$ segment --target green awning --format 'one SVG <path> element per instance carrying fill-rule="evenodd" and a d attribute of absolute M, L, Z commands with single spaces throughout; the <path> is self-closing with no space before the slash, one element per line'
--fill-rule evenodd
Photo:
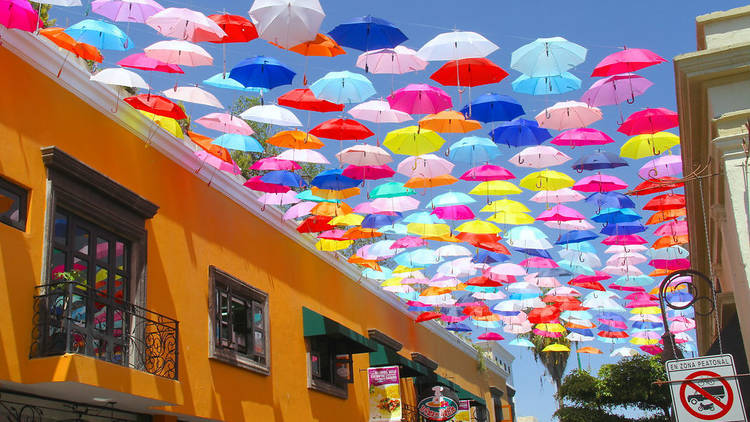
<path fill-rule="evenodd" d="M 325 337 L 337 339 L 345 345 L 348 352 L 353 354 L 373 352 L 377 350 L 378 343 L 365 337 L 335 321 L 305 307 L 303 307 L 303 331 L 305 337 Z"/>
<path fill-rule="evenodd" d="M 469 400 L 486 407 L 486 401 L 482 398 L 466 390 L 459 385 L 440 375 L 433 373 L 423 377 L 423 382 L 426 382 L 447 387 L 454 391 L 460 400 Z"/>
<path fill-rule="evenodd" d="M 392 349 L 387 347 L 380 343 L 377 343 L 377 350 L 369 354 L 370 366 L 387 366 L 396 365 L 400 366 L 400 377 L 405 378 L 429 374 L 431 371 L 420 364 L 417 363 L 400 355 Z"/>

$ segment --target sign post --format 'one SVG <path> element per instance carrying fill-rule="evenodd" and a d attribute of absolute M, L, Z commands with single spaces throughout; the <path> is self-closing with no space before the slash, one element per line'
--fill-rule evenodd
<path fill-rule="evenodd" d="M 667 377 L 670 382 L 670 388 L 676 422 L 720 421 L 725 422 L 747 422 L 743 401 L 737 380 L 733 357 L 728 354 L 687 359 L 673 360 L 666 362 Z"/>

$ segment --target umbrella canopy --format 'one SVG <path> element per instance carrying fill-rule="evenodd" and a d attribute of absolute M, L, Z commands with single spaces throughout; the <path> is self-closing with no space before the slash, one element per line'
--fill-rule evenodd
<path fill-rule="evenodd" d="M 366 145 L 356 145 L 345 149 L 336 154 L 336 158 L 343 163 L 359 166 L 377 166 L 387 164 L 393 160 L 390 154 L 384 150 L 382 148 L 364 144 Z"/>
<path fill-rule="evenodd" d="M 616 142 L 614 140 L 603 132 L 590 128 L 576 128 L 574 129 L 566 130 L 555 137 L 551 142 L 552 144 L 562 146 L 569 146 L 573 147 L 577 146 L 598 145 L 602 145 Z"/>
<path fill-rule="evenodd" d="M 150 71 L 158 71 L 168 73 L 185 73 L 178 65 L 169 63 L 153 58 L 149 57 L 144 53 L 137 53 L 126 57 L 116 63 L 123 67 L 133 68 Z"/>
<path fill-rule="evenodd" d="M 509 74 L 497 65 L 485 58 L 468 58 L 454 61 L 449 61 L 429 77 L 444 86 L 464 86 L 471 87 L 501 82 Z"/>
<path fill-rule="evenodd" d="M 44 36 L 59 47 L 73 53 L 73 54 L 86 60 L 91 60 L 99 63 L 103 63 L 103 57 L 97 48 L 88 44 L 75 41 L 71 36 L 64 32 L 64 28 L 52 27 L 39 30 L 39 34 Z M 116 78 L 126 80 L 130 78 Z"/>
<path fill-rule="evenodd" d="M 196 66 L 211 65 L 213 62 L 213 57 L 205 50 L 201 47 L 187 41 L 175 40 L 157 42 L 145 48 L 144 51 L 146 56 L 170 64 L 185 66 Z"/>
<path fill-rule="evenodd" d="M 631 114 L 620 126 L 617 131 L 629 135 L 653 134 L 659 132 L 679 126 L 679 121 L 677 113 L 665 108 L 648 108 Z"/>
<path fill-rule="evenodd" d="M 255 94 L 261 94 L 269 90 L 265 88 L 255 87 L 246 87 L 241 83 L 231 78 L 225 73 L 218 73 L 203 81 L 203 83 L 207 85 L 219 88 L 235 90 Z"/>
<path fill-rule="evenodd" d="M 558 102 L 550 107 L 546 108 L 535 117 L 540 127 L 558 130 L 562 130 L 580 128 L 590 125 L 592 123 L 602 119 L 602 113 L 600 109 L 592 107 L 585 103 L 574 101 Z"/>
<path fill-rule="evenodd" d="M 277 133 L 266 140 L 266 142 L 272 145 L 284 148 L 307 149 L 320 149 L 325 145 L 315 136 L 299 130 L 285 130 Z"/>
<path fill-rule="evenodd" d="M 573 164 L 572 168 L 580 173 L 585 170 L 598 170 L 615 168 L 624 166 L 628 166 L 628 163 L 621 159 L 617 156 L 608 152 L 598 151 L 597 152 L 583 156 Z"/>
<path fill-rule="evenodd" d="M 185 8 L 166 8 L 148 17 L 145 22 L 149 26 L 153 28 L 161 34 L 167 37 L 196 42 L 203 41 L 212 41 L 217 42 L 228 35 L 212 20 L 202 13 L 197 11 Z"/>
<path fill-rule="evenodd" d="M 544 170 L 532 173 L 524 177 L 519 183 L 520 186 L 533 191 L 549 191 L 558 190 L 571 187 L 576 183 L 573 179 L 563 173 L 552 170 Z"/>
<path fill-rule="evenodd" d="M 512 82 L 512 87 L 515 92 L 533 95 L 540 95 L 561 94 L 573 91 L 581 88 L 582 81 L 574 75 L 568 72 L 558 75 L 538 77 L 534 77 L 523 74 Z"/>
<path fill-rule="evenodd" d="M 598 80 L 582 95 L 581 100 L 591 106 L 599 106 L 619 104 L 626 101 L 630 103 L 634 101 L 635 97 L 642 94 L 654 84 L 647 79 L 633 73 L 628 73 L 610 76 L 606 78 Z"/>
<path fill-rule="evenodd" d="M 627 188 L 628 184 L 615 176 L 610 175 L 596 174 L 598 175 L 588 176 L 581 179 L 572 186 L 572 189 L 582 192 L 607 192 L 615 190 L 619 190 Z"/>
<path fill-rule="evenodd" d="M 450 146 L 448 153 L 451 160 L 455 162 L 473 163 L 482 162 L 489 162 L 500 154 L 499 150 L 496 144 L 487 138 L 472 136 L 461 139 Z"/>
<path fill-rule="evenodd" d="M 233 115 L 224 113 L 210 113 L 195 120 L 195 122 L 207 128 L 226 133 L 234 133 L 248 136 L 254 134 L 253 129 L 242 119 Z"/>
<path fill-rule="evenodd" d="M 510 121 L 526 113 L 521 104 L 511 97 L 504 95 L 492 93 L 482 95 L 468 105 L 464 107 L 461 111 L 467 118 L 474 119 L 485 123 L 499 121 Z"/>
<path fill-rule="evenodd" d="M 31 5 L 28 0 L 10 0 L 2 2 L 2 12 L 0 12 L 0 25 L 4 26 L 9 29 L 15 28 L 23 31 L 32 32 L 39 28 L 43 27 L 43 24 L 39 18 L 37 11 Z"/>
<path fill-rule="evenodd" d="M 416 51 L 406 47 L 398 45 L 392 48 L 385 48 L 366 51 L 357 58 L 356 66 L 363 69 L 368 73 L 379 74 L 402 74 L 422 70 L 427 66 L 427 62 L 418 57 Z"/>
<path fill-rule="evenodd" d="M 650 156 L 658 155 L 670 149 L 674 146 L 679 144 L 680 140 L 677 135 L 667 132 L 656 132 L 658 133 L 638 135 L 633 137 L 623 144 L 620 149 L 620 156 L 627 158 L 638 159 Z"/>
<path fill-rule="evenodd" d="M 259 153 L 263 152 L 263 147 L 254 137 L 237 134 L 223 134 L 215 139 L 212 143 L 228 149 L 232 149 L 247 152 L 252 152 Z"/>
<path fill-rule="evenodd" d="M 200 88 L 193 86 L 182 86 L 180 87 L 176 86 L 163 91 L 162 92 L 165 96 L 174 100 L 195 103 L 223 109 L 224 107 L 218 99 L 212 94 Z"/>
<path fill-rule="evenodd" d="M 100 20 L 86 19 L 66 28 L 64 31 L 78 42 L 82 42 L 93 46 L 99 49 L 106 49 L 124 51 L 128 50 L 134 47 L 132 40 L 121 30 L 113 24 Z"/>
<path fill-rule="evenodd" d="M 100 15 L 104 16 L 113 21 L 120 22 L 131 22 L 144 23 L 148 17 L 165 9 L 154 0 L 95 0 L 91 2 L 91 11 Z"/>
<path fill-rule="evenodd" d="M 310 130 L 310 133 L 327 139 L 344 140 L 363 140 L 375 135 L 367 127 L 355 120 L 339 118 L 340 119 L 333 119 L 323 122 Z"/>
<path fill-rule="evenodd" d="M 426 129 L 422 129 L 418 126 L 410 126 L 399 129 L 389 132 L 386 136 L 383 145 L 395 153 L 407 155 L 421 155 L 439 150 L 445 142 L 436 132 Z"/>
<path fill-rule="evenodd" d="M 639 169 L 638 174 L 643 179 L 655 178 L 665 176 L 676 176 L 682 173 L 682 158 L 678 155 L 666 155 L 649 161 Z"/>
<path fill-rule="evenodd" d="M 556 166 L 571 160 L 571 157 L 556 149 L 553 147 L 541 145 L 526 148 L 512 157 L 508 161 L 520 167 L 541 168 Z"/>
<path fill-rule="evenodd" d="M 495 128 L 489 134 L 493 141 L 499 144 L 504 144 L 510 146 L 524 146 L 539 145 L 551 137 L 550 133 L 545 129 L 540 127 L 536 121 L 517 118 L 509 122 L 502 122 Z"/>
<path fill-rule="evenodd" d="M 254 24 L 249 20 L 241 16 L 224 13 L 225 14 L 216 14 L 208 15 L 208 18 L 216 23 L 226 34 L 217 40 L 213 40 L 208 36 L 201 34 L 202 29 L 197 30 L 198 39 L 205 39 L 210 42 L 217 43 L 228 43 L 247 42 L 252 40 L 258 38 L 258 34 Z"/>
<path fill-rule="evenodd" d="M 421 47 L 418 51 L 418 55 L 423 59 L 429 61 L 453 61 L 470 58 L 480 58 L 485 57 L 498 49 L 499 47 L 479 34 L 467 31 L 453 31 L 439 34 Z"/>
<path fill-rule="evenodd" d="M 125 98 L 124 101 L 136 109 L 152 113 L 161 116 L 173 118 L 178 120 L 187 118 L 187 117 L 184 111 L 180 106 L 166 98 L 161 96 L 149 94 L 140 94 L 135 96 Z"/>
<path fill-rule="evenodd" d="M 303 125 L 296 116 L 290 111 L 282 107 L 274 105 L 258 105 L 249 108 L 241 113 L 239 117 L 243 119 L 263 123 L 282 126 L 299 127 Z"/>
<path fill-rule="evenodd" d="M 110 85 L 123 86 L 145 89 L 150 89 L 150 87 L 137 73 L 121 68 L 108 68 L 100 71 L 90 77 L 91 80 Z"/>
<path fill-rule="evenodd" d="M 608 76 L 632 72 L 654 65 L 665 62 L 666 60 L 649 50 L 636 48 L 625 48 L 624 50 L 611 54 L 598 63 L 591 75 L 592 77 L 601 76 Z"/>
<path fill-rule="evenodd" d="M 280 105 L 297 109 L 310 111 L 323 112 L 343 111 L 345 105 L 341 104 L 336 104 L 316 97 L 314 93 L 308 88 L 303 88 L 301 89 L 294 89 L 278 97 L 277 102 Z"/>
<path fill-rule="evenodd" d="M 316 36 L 325 14 L 318 0 L 255 0 L 248 12 L 256 28 L 260 38 L 274 43 L 284 48 L 289 48 L 304 42 L 313 40 Z"/>
<path fill-rule="evenodd" d="M 442 133 L 464 133 L 479 129 L 481 128 L 481 123 L 474 120 L 467 120 L 462 113 L 451 110 L 445 110 L 438 113 L 428 115 L 419 121 L 419 126 L 431 130 Z"/>
<path fill-rule="evenodd" d="M 365 76 L 347 71 L 342 71 L 338 72 L 330 72 L 313 83 L 310 88 L 317 98 L 327 100 L 336 103 L 358 103 L 363 101 L 375 94 L 376 92 L 371 82 Z"/>
<path fill-rule="evenodd" d="M 408 39 L 401 31 L 391 23 L 383 19 L 367 15 L 367 16 L 355 18 L 338 25 L 332 30 L 328 34 L 341 45 L 363 51 L 375 50 L 395 47 L 402 43 Z"/>
<path fill-rule="evenodd" d="M 405 113 L 412 114 L 433 114 L 452 107 L 452 101 L 450 96 L 446 93 L 442 89 L 425 84 L 410 84 L 405 87 L 395 91 L 387 98 L 389 104 L 392 109 L 399 110 Z"/>
<path fill-rule="evenodd" d="M 540 38 L 515 50 L 511 56 L 511 67 L 519 71 L 524 74 L 534 77 L 539 77 L 559 75 L 585 61 L 587 49 L 577 44 L 571 42 L 561 37 L 553 37 L 551 38 Z"/>
<path fill-rule="evenodd" d="M 432 154 L 426 154 L 422 155 L 406 157 L 398 166 L 397 171 L 409 177 L 437 177 L 451 172 L 454 166 L 454 164 L 447 160 Z"/>
<path fill-rule="evenodd" d="M 372 100 L 357 105 L 348 111 L 349 114 L 358 119 L 378 123 L 401 123 L 412 119 L 410 115 L 402 111 L 391 109 L 388 101 L 380 100 Z"/>
<path fill-rule="evenodd" d="M 271 89 L 278 86 L 291 84 L 296 73 L 286 66 L 272 57 L 258 56 L 243 60 L 230 70 L 229 77 L 239 82 L 247 87 L 253 87 Z"/>

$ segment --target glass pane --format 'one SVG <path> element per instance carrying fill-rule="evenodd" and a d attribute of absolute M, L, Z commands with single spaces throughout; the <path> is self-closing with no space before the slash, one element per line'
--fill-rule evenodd
<path fill-rule="evenodd" d="M 72 281 L 85 285 L 88 285 L 88 262 L 84 260 L 74 257 L 73 260 L 73 265 L 72 270 L 68 272 L 72 277 Z"/>
<path fill-rule="evenodd" d="M 109 244 L 108 240 L 97 237 L 96 242 L 96 259 L 100 261 L 104 261 L 108 263 L 109 261 Z"/>
<path fill-rule="evenodd" d="M 224 293 L 219 292 L 219 312 L 220 326 L 219 328 L 220 338 L 227 341 L 231 341 L 231 330 L 229 326 L 229 313 L 228 296 Z"/>
<path fill-rule="evenodd" d="M 120 339 L 123 335 L 124 320 L 124 315 L 123 311 L 118 309 L 113 312 L 113 330 L 112 335 L 116 338 Z"/>
<path fill-rule="evenodd" d="M 125 284 L 126 286 L 127 279 L 116 273 L 113 285 L 113 290 L 112 294 L 117 302 L 123 302 L 125 294 L 124 290 Z"/>
<path fill-rule="evenodd" d="M 54 233 L 54 241 L 59 244 L 63 245 L 67 245 L 67 239 L 68 217 L 60 212 L 55 212 Z"/>
<path fill-rule="evenodd" d="M 73 323 L 77 325 L 84 326 L 86 325 L 86 315 L 87 311 L 86 302 L 86 297 L 78 294 L 72 294 L 71 297 L 71 302 L 70 317 Z"/>
<path fill-rule="evenodd" d="M 0 216 L 6 217 L 14 222 L 18 222 L 19 218 L 20 196 L 14 193 L 8 191 L 4 189 L 0 188 Z"/>
<path fill-rule="evenodd" d="M 95 287 L 97 291 L 103 295 L 107 295 L 108 289 L 108 271 L 106 268 L 96 265 L 95 283 Z"/>
<path fill-rule="evenodd" d="M 63 281 L 60 273 L 65 272 L 66 255 L 64 251 L 57 249 L 53 249 L 53 252 L 51 261 L 50 276 L 53 281 Z"/>
<path fill-rule="evenodd" d="M 93 352 L 93 356 L 102 359 L 106 360 L 107 354 L 107 344 L 106 340 L 102 339 L 92 339 Z"/>
<path fill-rule="evenodd" d="M 126 269 L 127 257 L 128 251 L 124 243 L 117 241 L 115 244 L 115 264 L 117 269 L 125 271 Z"/>
<path fill-rule="evenodd" d="M 103 303 L 99 302 L 95 302 L 94 327 L 98 330 L 103 331 L 107 331 L 107 313 L 108 307 Z"/>
<path fill-rule="evenodd" d="M 265 328 L 263 312 L 264 312 L 262 303 L 257 302 L 253 302 L 253 324 L 256 329 L 264 330 Z"/>
<path fill-rule="evenodd" d="M 248 311 L 246 303 L 240 300 L 232 298 L 232 321 L 234 336 L 234 340 L 237 345 L 237 351 L 244 353 L 247 352 L 248 316 Z"/>
<path fill-rule="evenodd" d="M 81 227 L 76 226 L 74 234 L 74 250 L 83 254 L 89 254 L 89 231 Z"/>
<path fill-rule="evenodd" d="M 86 348 L 87 336 L 82 332 L 75 330 L 71 331 L 71 353 L 77 353 L 81 354 L 85 353 Z"/>
<path fill-rule="evenodd" d="M 257 355 L 261 356 L 265 356 L 265 342 L 264 333 L 256 331 L 254 333 L 253 352 Z"/>

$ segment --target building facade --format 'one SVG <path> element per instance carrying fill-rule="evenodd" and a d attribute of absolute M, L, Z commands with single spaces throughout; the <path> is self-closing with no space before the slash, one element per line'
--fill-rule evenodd
<path fill-rule="evenodd" d="M 687 179 L 685 186 L 690 242 L 691 266 L 714 280 L 717 296 L 717 312 L 702 316 L 710 309 L 705 301 L 696 304 L 697 342 L 700 355 L 716 354 L 721 351 L 733 354 L 738 373 L 747 373 L 750 353 L 750 233 L 748 159 L 748 125 L 750 121 L 750 6 L 696 17 L 697 51 L 677 56 L 674 60 L 684 174 Z M 746 378 L 740 378 L 747 400 L 750 384 Z M 702 295 L 709 294 L 702 282 L 699 286 Z"/>
<path fill-rule="evenodd" d="M 118 103 L 116 92 L 89 80 L 89 72 L 72 62 L 56 75 L 65 58 L 54 45 L 32 34 L 4 31 L 0 56 L 0 220 L 0 419 L 46 421 L 365 421 L 369 418 L 367 367 L 399 366 L 404 420 L 418 420 L 413 411 L 418 399 L 440 384 L 471 403 L 472 421 L 512 421 L 511 354 L 494 344 L 491 357 L 479 365 L 477 349 L 433 322 L 417 324 L 402 302 L 361 279 L 358 272 L 340 256 L 316 251 L 313 238 L 302 234 L 273 207 L 263 209 L 256 196 L 231 176 L 201 164 L 187 143 L 164 132 L 136 110 Z"/>

